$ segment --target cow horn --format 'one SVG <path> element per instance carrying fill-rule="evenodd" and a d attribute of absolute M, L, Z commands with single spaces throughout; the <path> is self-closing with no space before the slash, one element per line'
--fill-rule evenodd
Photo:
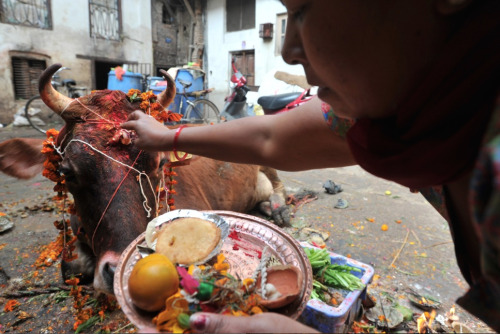
<path fill-rule="evenodd" d="M 53 64 L 46 69 L 41 75 L 39 81 L 39 92 L 44 103 L 55 112 L 60 115 L 64 110 L 73 99 L 70 98 L 60 93 L 54 89 L 51 83 L 52 76 L 63 66 L 60 64 Z"/>
<path fill-rule="evenodd" d="M 158 102 L 165 108 L 167 108 L 173 101 L 176 95 L 176 87 L 174 79 L 167 73 L 168 72 L 160 68 L 160 71 L 167 82 L 167 86 L 165 90 L 161 92 L 158 96 Z"/>

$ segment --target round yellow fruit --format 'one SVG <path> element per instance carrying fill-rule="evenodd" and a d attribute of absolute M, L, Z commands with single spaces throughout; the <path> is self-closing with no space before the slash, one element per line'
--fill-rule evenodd
<path fill-rule="evenodd" d="M 139 260 L 134 267 L 128 281 L 129 293 L 132 300 L 135 305 L 140 308 L 147 311 L 157 311 L 161 309 L 165 306 L 165 300 L 169 297 L 177 292 L 179 288 L 179 277 L 175 265 L 165 256 L 161 254 L 155 253 Z"/>

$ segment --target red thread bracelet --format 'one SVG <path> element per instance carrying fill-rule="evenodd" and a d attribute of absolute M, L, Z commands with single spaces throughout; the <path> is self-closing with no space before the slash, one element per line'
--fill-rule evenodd
<path fill-rule="evenodd" d="M 176 159 L 178 159 L 178 161 L 184 161 L 188 155 L 188 153 L 185 153 L 184 156 L 180 157 L 178 156 L 177 151 L 177 144 L 178 138 L 182 130 L 182 129 L 186 127 L 185 125 L 181 125 L 179 128 L 178 127 L 174 136 L 173 145 L 173 152 Z"/>

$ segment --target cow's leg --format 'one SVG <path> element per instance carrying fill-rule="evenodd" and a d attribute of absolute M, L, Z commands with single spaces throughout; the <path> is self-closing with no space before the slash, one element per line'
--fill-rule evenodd
<path fill-rule="evenodd" d="M 283 185 L 277 174 L 277 172 L 274 168 L 264 167 L 260 167 L 258 181 L 259 187 L 266 181 L 271 184 L 271 191 L 267 201 L 264 201 L 259 204 L 259 209 L 264 213 L 271 217 L 278 226 L 290 226 L 290 212 L 289 208 L 286 204 L 286 193 Z"/>

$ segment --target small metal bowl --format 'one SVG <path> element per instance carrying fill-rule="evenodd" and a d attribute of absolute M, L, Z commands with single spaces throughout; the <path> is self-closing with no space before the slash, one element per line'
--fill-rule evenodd
<path fill-rule="evenodd" d="M 219 253 L 225 241 L 229 234 L 229 224 L 222 216 L 211 213 L 194 210 L 181 209 L 179 210 L 174 210 L 161 215 L 153 219 L 147 226 L 145 234 L 146 246 L 156 252 L 157 234 L 163 226 L 172 222 L 180 218 L 196 218 L 212 222 L 220 231 L 220 240 L 213 250 L 205 257 L 194 263 L 196 265 L 205 263 L 211 259 Z"/>

